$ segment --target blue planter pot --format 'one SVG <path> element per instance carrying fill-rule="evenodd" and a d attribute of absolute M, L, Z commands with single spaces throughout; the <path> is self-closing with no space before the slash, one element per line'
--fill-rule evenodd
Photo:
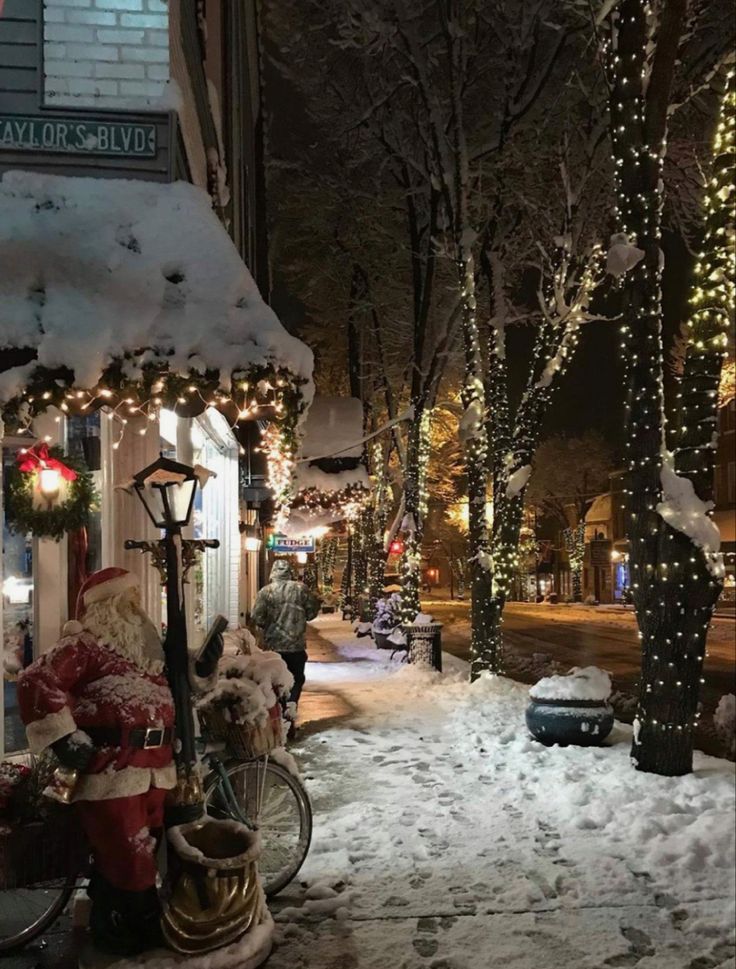
<path fill-rule="evenodd" d="M 546 746 L 558 745 L 599 746 L 610 733 L 614 723 L 613 709 L 607 701 L 589 700 L 553 700 L 531 699 L 526 711 L 526 723 L 531 734 Z"/>

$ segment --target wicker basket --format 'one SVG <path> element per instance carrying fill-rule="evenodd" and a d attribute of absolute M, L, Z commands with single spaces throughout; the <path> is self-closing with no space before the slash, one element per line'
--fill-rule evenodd
<path fill-rule="evenodd" d="M 221 709 L 198 710 L 198 715 L 202 731 L 209 740 L 224 742 L 231 756 L 246 760 L 261 757 L 282 744 L 282 729 L 280 707 L 276 706 L 269 710 L 269 716 L 264 724 L 235 724 L 226 719 Z"/>
<path fill-rule="evenodd" d="M 65 808 L 51 814 L 48 820 L 21 824 L 1 824 L 0 829 L 0 891 L 41 885 L 77 874 L 84 864 L 88 851 L 82 832 L 71 809 Z"/>

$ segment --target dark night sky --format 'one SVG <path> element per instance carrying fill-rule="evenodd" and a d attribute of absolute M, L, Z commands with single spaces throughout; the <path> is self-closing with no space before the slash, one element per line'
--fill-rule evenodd
<path fill-rule="evenodd" d="M 588 324 L 583 330 L 576 355 L 556 390 L 544 426 L 545 436 L 558 433 L 576 435 L 591 428 L 602 433 L 620 457 L 623 445 L 623 415 L 624 407 L 623 374 L 619 351 L 620 336 L 616 321 Z M 293 157 L 301 145 L 313 144 L 316 135 L 299 94 L 289 82 L 267 66 L 265 91 L 270 115 L 268 140 L 276 156 Z M 663 303 L 666 346 L 670 345 L 680 323 L 686 316 L 687 295 L 691 268 L 691 259 L 679 238 L 671 235 L 662 240 L 666 259 L 665 266 Z M 294 292 L 290 290 L 276 262 L 272 265 L 273 279 L 272 304 L 286 326 L 297 335 L 305 317 L 304 307 Z M 507 338 L 507 356 L 512 372 L 512 396 L 520 394 L 525 380 L 530 354 L 532 330 L 524 326 L 510 329 Z M 668 388 L 672 382 L 666 366 L 665 379 Z M 323 258 L 319 249 L 314 249 L 315 261 Z"/>

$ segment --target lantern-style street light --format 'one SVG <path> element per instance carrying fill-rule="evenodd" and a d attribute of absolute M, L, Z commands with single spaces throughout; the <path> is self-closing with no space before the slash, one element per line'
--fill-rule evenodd
<path fill-rule="evenodd" d="M 196 488 L 198 479 L 194 468 L 161 455 L 155 462 L 133 476 L 133 486 L 149 517 L 157 528 L 176 531 L 189 524 L 193 507 Z"/>
<path fill-rule="evenodd" d="M 240 523 L 240 530 L 242 538 L 243 549 L 247 552 L 260 552 L 262 545 L 262 540 L 260 527 L 256 524 L 250 524 Z"/>
<path fill-rule="evenodd" d="M 155 567 L 159 569 L 166 587 L 167 627 L 163 646 L 168 680 L 174 701 L 175 713 L 177 784 L 174 801 L 167 810 L 167 823 L 178 824 L 197 819 L 203 812 L 203 794 L 196 770 L 195 736 L 189 675 L 189 661 L 183 587 L 186 574 L 198 551 L 206 547 L 214 548 L 220 544 L 215 540 L 183 540 L 181 532 L 190 522 L 198 483 L 202 486 L 211 474 L 204 469 L 191 467 L 160 455 L 156 461 L 134 475 L 129 489 L 136 493 L 153 525 L 165 532 L 160 542 L 125 541 L 125 548 L 152 552 Z"/>

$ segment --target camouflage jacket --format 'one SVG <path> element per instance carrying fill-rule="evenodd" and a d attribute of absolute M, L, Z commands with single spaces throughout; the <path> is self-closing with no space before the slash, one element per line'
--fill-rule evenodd
<path fill-rule="evenodd" d="M 265 648 L 280 652 L 295 652 L 305 649 L 306 623 L 318 614 L 321 602 L 303 583 L 292 579 L 290 565 L 284 560 L 276 560 L 272 570 L 270 583 L 259 591 L 252 613 L 254 623 L 264 630 Z"/>

